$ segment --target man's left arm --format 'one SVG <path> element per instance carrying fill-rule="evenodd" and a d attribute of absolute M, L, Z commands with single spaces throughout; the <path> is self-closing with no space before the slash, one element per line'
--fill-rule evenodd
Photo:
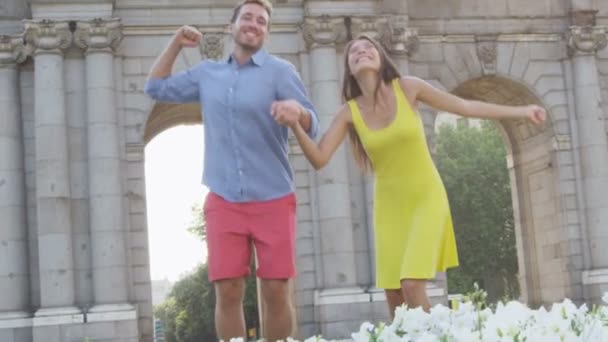
<path fill-rule="evenodd" d="M 273 115 L 276 115 L 280 112 L 286 112 L 290 110 L 296 110 L 300 112 L 297 114 L 299 124 L 302 126 L 311 138 L 315 138 L 318 132 L 319 121 L 314 106 L 309 99 L 302 81 L 294 66 L 289 63 L 289 68 L 284 68 L 284 71 L 279 76 L 277 89 L 279 102 L 273 105 Z M 289 120 L 290 115 L 285 115 L 286 120 Z M 288 122 L 283 123 L 289 125 L 294 123 Z"/>

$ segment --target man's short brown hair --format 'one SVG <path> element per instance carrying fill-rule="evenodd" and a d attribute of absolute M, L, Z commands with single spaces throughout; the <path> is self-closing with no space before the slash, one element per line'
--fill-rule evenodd
<path fill-rule="evenodd" d="M 241 8 L 245 5 L 248 4 L 256 4 L 263 7 L 266 11 L 268 13 L 269 19 L 271 16 L 273 7 L 271 2 L 267 0 L 243 0 L 239 2 L 239 4 L 234 8 L 233 15 L 231 21 L 231 23 L 235 23 L 240 13 Z"/>

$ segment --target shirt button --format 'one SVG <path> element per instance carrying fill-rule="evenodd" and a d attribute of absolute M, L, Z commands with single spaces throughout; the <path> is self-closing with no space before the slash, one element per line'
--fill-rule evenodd
<path fill-rule="evenodd" d="M 239 172 L 239 175 L 243 175 L 243 171 L 241 170 L 237 171 Z"/>
<path fill-rule="evenodd" d="M 229 88 L 229 92 L 232 93 L 233 93 L 233 88 Z"/>

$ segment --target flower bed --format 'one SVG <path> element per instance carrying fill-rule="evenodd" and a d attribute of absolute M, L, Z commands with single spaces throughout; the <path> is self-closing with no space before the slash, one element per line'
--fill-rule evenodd
<path fill-rule="evenodd" d="M 397 309 L 392 323 L 374 325 L 368 322 L 363 323 L 359 331 L 352 334 L 352 339 L 356 342 L 481 342 L 576 342 L 580 341 L 591 342 L 608 342 L 608 307 L 604 305 L 590 308 L 585 305 L 578 307 L 567 299 L 560 303 L 553 304 L 549 311 L 543 308 L 533 310 L 518 302 L 512 301 L 505 304 L 500 303 L 493 309 L 483 307 L 481 303 L 468 302 L 460 303 L 456 309 L 450 309 L 441 305 L 434 306 L 429 314 L 420 309 L 409 309 L 402 307 Z M 303 342 L 327 342 L 320 337 L 310 337 Z M 603 297 L 603 302 L 608 303 L 608 292 Z M 235 338 L 233 342 L 244 341 Z"/>

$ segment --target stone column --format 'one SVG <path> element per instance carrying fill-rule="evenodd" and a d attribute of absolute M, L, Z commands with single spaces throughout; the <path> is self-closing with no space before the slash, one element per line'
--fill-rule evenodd
<path fill-rule="evenodd" d="M 68 131 L 68 149 L 70 165 L 70 176 L 71 210 L 73 230 L 72 234 L 74 254 L 75 284 L 75 302 L 78 307 L 89 307 L 92 303 L 91 255 L 89 220 L 88 183 L 86 107 L 85 70 L 85 62 L 80 49 L 72 48 L 65 53 L 65 62 L 66 100 Z"/>
<path fill-rule="evenodd" d="M 79 23 L 75 35 L 75 43 L 86 50 L 87 126 L 88 130 L 89 198 L 92 256 L 94 305 L 90 312 L 95 313 L 101 312 L 131 310 L 131 306 L 127 304 L 128 295 L 126 243 L 123 215 L 120 146 L 120 138 L 115 95 L 114 68 L 114 50 L 119 44 L 122 38 L 120 21 L 116 19 L 96 19 Z"/>
<path fill-rule="evenodd" d="M 74 307 L 74 271 L 70 199 L 70 192 L 66 110 L 64 86 L 64 67 L 63 50 L 72 44 L 72 35 L 67 21 L 33 20 L 26 22 L 26 40 L 34 49 L 35 77 L 35 148 L 37 217 L 40 273 L 40 303 L 41 307 L 35 316 L 44 316 L 71 315 L 80 312 Z"/>
<path fill-rule="evenodd" d="M 356 278 L 353 234 L 351 216 L 349 186 L 346 155 L 343 145 L 336 152 L 329 164 L 317 173 L 317 186 L 319 225 L 321 237 L 321 249 L 323 264 L 323 288 L 338 288 L 355 286 Z M 337 58 L 336 44 L 345 41 L 346 33 L 343 18 L 338 18 L 320 17 L 322 18 L 306 18 L 303 27 L 303 33 L 310 50 L 311 78 L 311 92 L 320 120 L 320 132 L 324 133 L 331 123 L 335 114 L 341 105 L 340 80 L 336 63 Z"/>
<path fill-rule="evenodd" d="M 593 26 L 593 20 L 583 20 L 580 26 L 571 26 L 569 31 L 568 42 L 573 69 L 573 89 L 576 112 L 576 123 L 578 127 L 578 148 L 575 152 L 580 154 L 583 190 L 588 237 L 590 246 L 591 264 L 593 269 L 608 269 L 608 256 L 603 249 L 608 245 L 608 203 L 605 198 L 608 188 L 608 143 L 604 130 L 599 77 L 595 54 L 600 50 L 606 47 L 608 30 L 606 27 Z"/>
<path fill-rule="evenodd" d="M 28 316 L 29 300 L 29 287 L 27 247 L 27 235 L 25 189 L 24 153 L 20 107 L 19 78 L 17 64 L 22 62 L 26 56 L 21 37 L 0 36 L 0 220 L 2 227 L 0 231 L 0 303 L 0 319 L 16 318 Z"/>

